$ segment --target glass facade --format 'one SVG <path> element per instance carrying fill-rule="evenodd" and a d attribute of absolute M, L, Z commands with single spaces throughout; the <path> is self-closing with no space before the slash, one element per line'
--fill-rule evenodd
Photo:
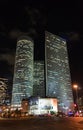
<path fill-rule="evenodd" d="M 71 108 L 73 103 L 73 97 L 71 85 L 71 81 L 70 74 L 68 58 L 67 45 L 65 40 L 58 36 L 52 34 L 48 32 L 45 32 L 45 62 L 40 60 L 38 61 L 34 61 L 33 57 L 34 57 L 34 50 L 33 40 L 30 38 L 26 36 L 23 36 L 18 39 L 17 43 L 16 54 L 15 65 L 13 82 L 12 97 L 11 105 L 15 106 L 20 106 L 22 100 L 28 98 L 32 96 L 36 97 L 40 97 L 57 98 L 58 100 L 58 108 L 63 111 Z"/>
<path fill-rule="evenodd" d="M 45 32 L 45 64 L 46 68 L 45 66 L 46 72 L 46 96 L 49 97 L 56 97 L 58 100 L 59 106 L 62 110 L 63 108 L 65 109 L 69 108 L 73 102 L 73 97 L 72 93 L 71 84 L 70 72 L 69 68 L 68 57 L 67 50 L 66 41 L 58 36 L 52 34 L 48 32 Z"/>
<path fill-rule="evenodd" d="M 34 52 L 33 47 L 34 49 L 33 44 L 33 40 L 26 36 L 23 36 L 19 38 L 17 42 L 16 54 L 15 63 L 14 75 L 13 84 L 12 96 L 12 100 L 11 105 L 21 105 L 21 101 L 24 99 L 29 97 L 33 95 L 33 56 Z"/>
<path fill-rule="evenodd" d="M 33 72 L 34 76 L 33 74 L 34 79 L 33 82 L 33 94 L 34 96 L 45 97 L 45 87 L 44 74 L 44 61 L 35 61 L 34 64 L 34 74 Z"/>

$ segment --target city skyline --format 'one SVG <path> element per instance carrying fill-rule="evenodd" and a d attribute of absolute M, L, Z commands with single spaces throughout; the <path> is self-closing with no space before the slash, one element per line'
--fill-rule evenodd
<path fill-rule="evenodd" d="M 42 62 L 40 58 L 37 62 L 34 58 L 35 53 L 34 50 L 35 49 L 34 42 L 32 39 L 27 36 L 20 36 L 17 41 L 16 52 L 15 60 L 14 73 L 13 81 L 11 106 L 14 107 L 20 107 L 23 99 L 27 99 L 33 96 L 42 98 L 42 97 L 46 98 L 47 97 L 52 98 L 56 98 L 58 101 L 58 109 L 62 111 L 65 111 L 65 109 L 72 109 L 74 101 L 73 99 L 73 95 L 71 83 L 71 79 L 70 72 L 68 56 L 66 41 L 60 37 L 49 32 L 45 31 L 45 41 L 43 50 L 44 60 L 43 58 Z M 36 51 L 38 51 L 37 48 Z"/>
<path fill-rule="evenodd" d="M 7 2 L 1 1 L 0 4 L 0 19 L 1 17 L 0 26 L 0 42 L 1 40 L 0 49 L 0 77 L 3 78 L 7 78 L 12 82 L 14 70 L 15 53 L 16 49 L 16 43 L 17 39 L 20 34 L 27 34 L 35 39 L 35 45 L 37 48 L 41 48 L 41 52 L 37 52 L 42 54 L 42 46 L 43 40 L 40 41 L 39 39 L 43 39 L 44 31 L 46 30 L 52 33 L 60 36 L 66 39 L 68 48 L 71 77 L 72 84 L 77 83 L 79 87 L 79 88 L 83 88 L 83 57 L 82 59 L 83 51 L 83 44 L 82 46 L 83 40 L 83 36 L 82 29 L 83 31 L 82 18 L 82 6 L 81 2 L 61 2 L 52 2 L 48 1 L 48 5 L 46 1 L 30 1 L 26 2 L 26 0 L 18 2 L 10 2 L 10 0 L 7 0 Z M 79 90 L 80 95 L 82 95 L 83 91 Z"/>

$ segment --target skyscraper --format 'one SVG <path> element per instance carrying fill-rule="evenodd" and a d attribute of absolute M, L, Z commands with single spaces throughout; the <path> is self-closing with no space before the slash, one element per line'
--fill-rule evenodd
<path fill-rule="evenodd" d="M 73 98 L 71 84 L 70 72 L 69 68 L 68 57 L 66 41 L 60 37 L 52 34 L 48 32 L 45 32 L 45 61 L 46 77 L 46 96 L 49 97 L 56 97 L 58 100 L 58 104 L 60 109 L 63 110 L 71 107 L 71 105 L 73 102 Z"/>
<path fill-rule="evenodd" d="M 29 97 L 33 95 L 33 57 L 34 52 L 33 48 L 34 50 L 33 40 L 27 36 L 22 36 L 18 39 L 17 44 L 16 51 L 15 66 L 14 72 L 13 85 L 12 96 L 12 100 L 11 105 L 15 106 L 19 106 L 21 105 L 21 101 L 24 99 Z"/>
<path fill-rule="evenodd" d="M 33 94 L 34 96 L 45 97 L 45 84 L 44 71 L 44 61 L 35 61 L 34 63 L 34 67 L 33 80 Z"/>
<path fill-rule="evenodd" d="M 44 43 L 45 49 L 43 47 L 43 49 L 45 52 L 45 62 L 44 59 L 41 61 L 34 61 L 33 56 L 34 58 L 34 49 L 33 40 L 30 38 L 26 36 L 23 36 L 19 38 L 17 42 L 16 53 L 15 66 L 13 83 L 12 98 L 12 105 L 16 106 L 14 105 L 20 106 L 22 100 L 30 97 L 31 96 L 35 96 L 53 98 L 57 98 L 58 100 L 58 109 L 64 111 L 71 108 L 73 103 L 73 97 L 72 93 L 71 82 L 69 66 L 68 58 L 67 45 L 65 40 L 60 37 L 48 32 L 45 32 L 45 45 Z"/>
<path fill-rule="evenodd" d="M 7 102 L 6 101 L 6 100 L 8 96 L 9 96 L 7 92 L 8 90 L 8 79 L 2 78 L 0 78 L 0 105 L 1 105 Z"/>

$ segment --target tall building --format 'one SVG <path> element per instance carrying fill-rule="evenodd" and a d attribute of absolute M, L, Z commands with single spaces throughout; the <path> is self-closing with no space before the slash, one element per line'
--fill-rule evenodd
<path fill-rule="evenodd" d="M 2 78 L 0 78 L 0 105 L 1 105 L 5 103 L 6 103 L 8 95 L 7 90 L 8 92 L 8 79 Z"/>
<path fill-rule="evenodd" d="M 44 61 L 35 61 L 34 63 L 34 67 L 33 80 L 33 94 L 34 96 L 45 97 L 45 84 L 44 71 Z"/>
<path fill-rule="evenodd" d="M 68 108 L 71 108 L 73 102 L 73 98 L 71 84 L 70 72 L 69 68 L 68 57 L 66 41 L 60 37 L 52 34 L 48 32 L 45 32 L 45 62 L 46 78 L 46 96 L 49 97 L 56 97 L 58 100 L 59 109 L 63 110 L 63 111 Z"/>
<path fill-rule="evenodd" d="M 60 37 L 50 33 L 49 32 L 45 32 L 45 45 L 44 43 L 45 49 L 43 47 L 43 50 L 45 50 L 45 62 L 43 58 L 43 61 L 34 61 L 33 56 L 34 58 L 34 49 L 33 40 L 26 36 L 23 36 L 18 39 L 17 44 L 16 53 L 15 66 L 13 84 L 12 96 L 12 100 L 11 104 L 15 106 L 15 105 L 20 106 L 22 100 L 28 98 L 32 96 L 53 98 L 57 98 L 58 100 L 58 109 L 63 111 L 68 110 L 71 108 L 72 108 L 73 101 L 73 97 L 71 85 L 71 81 L 70 74 L 68 58 L 67 45 L 65 40 Z"/>
<path fill-rule="evenodd" d="M 33 95 L 33 56 L 34 52 L 33 48 L 34 50 L 33 40 L 27 36 L 22 36 L 18 39 L 17 43 L 16 52 L 15 65 L 14 74 L 13 83 L 12 98 L 11 105 L 15 106 L 19 106 L 21 105 L 21 101 L 24 99 L 29 97 Z"/>

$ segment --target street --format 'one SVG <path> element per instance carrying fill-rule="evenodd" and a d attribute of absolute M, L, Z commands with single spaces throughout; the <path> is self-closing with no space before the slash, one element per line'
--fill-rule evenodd
<path fill-rule="evenodd" d="M 52 118 L 48 117 L 37 117 L 35 118 L 31 117 L 33 118 L 23 119 L 25 120 L 21 119 L 0 119 L 0 130 L 83 130 L 83 117 L 62 117 L 64 118 L 56 117 L 50 117 Z"/>

